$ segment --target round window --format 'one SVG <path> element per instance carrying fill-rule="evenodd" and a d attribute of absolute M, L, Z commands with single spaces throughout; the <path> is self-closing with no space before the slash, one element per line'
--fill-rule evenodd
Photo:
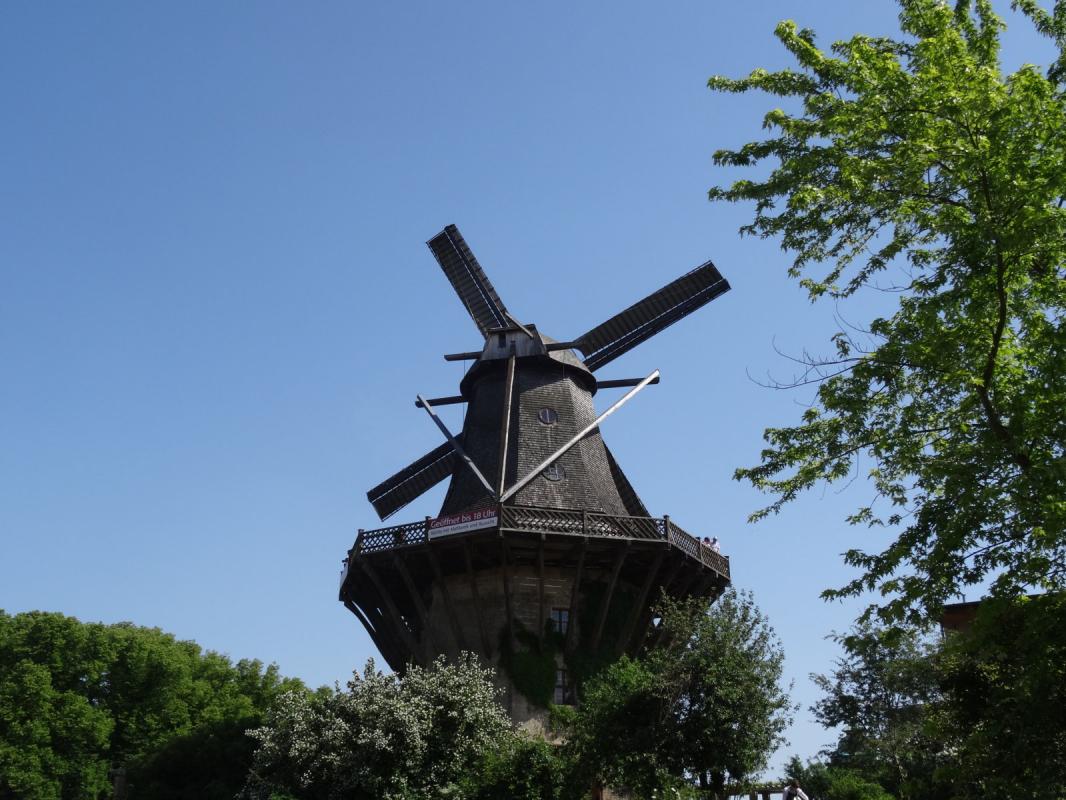
<path fill-rule="evenodd" d="M 557 423 L 558 419 L 558 415 L 554 408 L 545 407 L 540 410 L 537 415 L 538 421 L 545 425 L 553 425 Z"/>
<path fill-rule="evenodd" d="M 565 476 L 565 472 L 562 466 L 556 462 L 554 462 L 546 468 L 543 473 L 546 478 L 551 481 L 561 481 Z"/>

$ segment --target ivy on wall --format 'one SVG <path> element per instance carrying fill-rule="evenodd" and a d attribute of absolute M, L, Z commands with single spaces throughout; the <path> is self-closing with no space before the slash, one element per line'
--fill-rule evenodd
<path fill-rule="evenodd" d="M 605 598 L 607 587 L 603 581 L 589 581 L 583 584 L 578 610 L 578 635 L 570 653 L 564 652 L 565 637 L 552 628 L 551 622 L 547 620 L 543 637 L 538 637 L 519 620 L 515 620 L 515 645 L 513 649 L 505 625 L 500 634 L 500 665 L 518 692 L 537 707 L 547 708 L 553 703 L 558 655 L 562 653 L 572 687 L 579 696 L 582 683 L 619 658 L 619 642 L 636 601 L 635 594 L 621 586 L 616 586 L 608 609 L 598 647 L 591 646 Z"/>
<path fill-rule="evenodd" d="M 636 602 L 635 594 L 621 586 L 616 586 L 609 607 L 598 646 L 594 650 L 592 643 L 608 586 L 602 581 L 593 581 L 584 585 L 578 613 L 578 641 L 566 660 L 572 681 L 579 691 L 583 682 L 619 658 L 619 642 L 630 614 Z"/>
<path fill-rule="evenodd" d="M 515 689 L 534 705 L 545 708 L 552 702 L 556 680 L 557 654 L 563 649 L 564 638 L 553 630 L 547 621 L 543 639 L 539 639 L 520 621 L 515 619 L 515 648 L 512 649 L 506 626 L 500 632 L 500 664 L 510 679 Z"/>

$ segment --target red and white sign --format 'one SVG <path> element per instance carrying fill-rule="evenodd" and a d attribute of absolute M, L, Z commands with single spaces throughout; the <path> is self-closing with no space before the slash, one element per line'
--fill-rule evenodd
<path fill-rule="evenodd" d="M 439 517 L 429 522 L 429 539 L 495 526 L 497 522 L 497 512 L 495 508 L 491 508 L 452 515 Z"/>

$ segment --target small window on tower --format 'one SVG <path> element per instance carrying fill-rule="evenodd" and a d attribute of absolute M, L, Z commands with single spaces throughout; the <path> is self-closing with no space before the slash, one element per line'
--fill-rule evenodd
<path fill-rule="evenodd" d="M 551 627 L 554 632 L 561 635 L 566 635 L 569 624 L 569 608 L 557 608 L 551 609 Z"/>
<path fill-rule="evenodd" d="M 558 415 L 555 409 L 547 407 L 541 409 L 537 415 L 539 422 L 545 425 L 553 425 L 557 423 L 558 419 Z"/>
<path fill-rule="evenodd" d="M 563 668 L 557 668 L 556 673 L 556 684 L 554 690 L 553 702 L 557 705 L 569 704 L 569 690 L 567 670 Z"/>
<path fill-rule="evenodd" d="M 554 462 L 546 468 L 543 473 L 545 478 L 551 481 L 561 481 L 565 476 L 565 472 L 562 466 L 558 462 Z"/>

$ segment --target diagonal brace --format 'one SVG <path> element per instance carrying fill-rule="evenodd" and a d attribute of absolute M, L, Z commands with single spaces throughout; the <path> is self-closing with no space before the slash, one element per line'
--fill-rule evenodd
<path fill-rule="evenodd" d="M 570 449 L 601 423 L 607 417 L 612 414 L 632 397 L 650 383 L 654 382 L 660 375 L 660 371 L 656 369 L 594 420 L 574 436 L 565 444 L 499 497 L 499 502 L 504 502 L 514 495 L 535 478 L 545 469 Z"/>
<path fill-rule="evenodd" d="M 497 498 L 497 494 L 473 461 L 467 454 L 436 413 L 431 404 L 420 395 L 417 395 L 417 403 L 423 407 L 452 446 L 458 456 L 474 474 L 493 498 Z"/>

